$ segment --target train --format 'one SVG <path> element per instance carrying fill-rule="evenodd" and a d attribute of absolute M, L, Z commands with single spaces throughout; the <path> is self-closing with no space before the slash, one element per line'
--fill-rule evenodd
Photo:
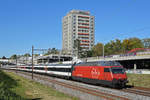
<path fill-rule="evenodd" d="M 60 77 L 82 82 L 94 84 L 99 85 L 106 86 L 114 88 L 124 88 L 128 82 L 127 76 L 125 70 L 122 65 L 118 62 L 114 61 L 96 61 L 94 62 L 82 62 L 75 64 L 77 63 L 71 64 L 58 64 L 40 65 L 34 65 L 33 70 L 36 73 L 46 74 L 48 75 Z M 16 70 L 32 72 L 32 66 L 18 66 L 16 67 L 15 67 L 10 68 Z"/>

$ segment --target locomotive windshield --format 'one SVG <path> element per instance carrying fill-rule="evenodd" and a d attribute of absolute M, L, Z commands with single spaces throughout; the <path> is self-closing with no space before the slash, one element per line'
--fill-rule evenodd
<path fill-rule="evenodd" d="M 113 74 L 124 74 L 125 70 L 124 69 L 119 67 L 120 68 L 112 67 L 111 69 Z"/>
<path fill-rule="evenodd" d="M 118 62 L 112 61 L 102 61 L 101 64 L 103 66 L 120 66 L 122 65 Z"/>
<path fill-rule="evenodd" d="M 119 62 L 113 61 L 97 61 L 95 62 L 82 62 L 75 65 L 77 66 L 122 66 Z"/>

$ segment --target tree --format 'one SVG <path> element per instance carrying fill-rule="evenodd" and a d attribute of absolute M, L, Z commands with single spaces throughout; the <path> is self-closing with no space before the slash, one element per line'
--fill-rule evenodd
<path fill-rule="evenodd" d="M 10 57 L 12 59 L 17 59 L 17 55 L 15 54 Z"/>
<path fill-rule="evenodd" d="M 22 56 L 26 57 L 30 57 L 32 56 L 28 53 L 27 53 Z"/>
<path fill-rule="evenodd" d="M 81 56 L 81 58 L 92 57 L 92 52 L 93 54 L 92 50 L 87 50 L 89 51 L 82 51 Z"/>
<path fill-rule="evenodd" d="M 52 48 L 51 50 L 51 54 L 59 54 L 59 52 L 56 48 Z"/>
<path fill-rule="evenodd" d="M 124 51 L 129 51 L 136 48 L 143 48 L 144 46 L 142 42 L 139 38 L 131 38 L 123 40 L 122 46 L 124 49 Z"/>
<path fill-rule="evenodd" d="M 112 40 L 105 45 L 105 55 L 119 54 L 123 53 L 122 52 L 122 48 L 123 50 L 122 45 L 122 44 L 121 40 L 117 39 L 116 40 Z"/>
<path fill-rule="evenodd" d="M 97 43 L 92 49 L 92 56 L 102 56 L 103 54 L 103 44 L 101 43 Z"/>
<path fill-rule="evenodd" d="M 4 57 L 3 55 L 2 59 L 6 59 L 5 55 Z"/>
<path fill-rule="evenodd" d="M 111 55 L 113 52 L 113 47 L 111 43 L 110 42 L 106 44 L 104 48 L 105 48 L 105 55 Z"/>
<path fill-rule="evenodd" d="M 123 40 L 122 46 L 124 51 L 124 52 L 128 50 L 130 50 L 130 44 L 128 39 L 127 39 Z"/>
<path fill-rule="evenodd" d="M 50 55 L 51 53 L 51 48 L 47 49 L 49 50 L 43 55 Z"/>
<path fill-rule="evenodd" d="M 74 41 L 74 45 L 73 46 L 76 57 L 77 56 L 80 58 L 83 52 L 82 53 L 82 49 L 80 45 L 80 41 L 81 40 L 77 39 L 75 40 Z"/>
<path fill-rule="evenodd" d="M 59 54 L 59 51 L 55 48 L 51 48 L 53 49 L 49 48 L 47 52 L 48 53 L 43 54 L 46 55 L 55 54 Z"/>
<path fill-rule="evenodd" d="M 129 38 L 131 48 L 130 46 L 130 49 L 139 48 L 144 48 L 144 46 L 142 42 L 139 38 Z"/>
<path fill-rule="evenodd" d="M 36 57 L 40 56 L 40 54 L 34 54 L 34 57 Z"/>
<path fill-rule="evenodd" d="M 92 57 L 92 50 L 88 50 L 90 51 L 86 51 L 87 56 L 85 57 Z"/>
<path fill-rule="evenodd" d="M 117 39 L 116 38 L 114 49 L 115 54 L 119 54 L 123 52 L 122 51 L 123 47 L 122 49 L 122 44 L 121 40 Z"/>

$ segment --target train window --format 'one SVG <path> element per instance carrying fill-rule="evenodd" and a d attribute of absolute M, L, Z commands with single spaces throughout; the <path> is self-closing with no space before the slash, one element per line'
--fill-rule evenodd
<path fill-rule="evenodd" d="M 32 67 L 25 67 L 28 69 L 32 69 Z"/>
<path fill-rule="evenodd" d="M 92 66 L 97 66 L 97 62 L 90 62 L 89 65 Z"/>
<path fill-rule="evenodd" d="M 47 67 L 48 71 L 52 71 L 65 72 L 71 72 L 71 68 L 48 68 Z"/>
<path fill-rule="evenodd" d="M 110 69 L 108 68 L 104 68 L 104 72 L 110 72 Z"/>
<path fill-rule="evenodd" d="M 76 66 L 97 66 L 97 62 L 81 62 L 83 63 L 76 64 Z"/>
<path fill-rule="evenodd" d="M 115 68 L 117 67 L 112 67 L 111 69 L 113 74 L 124 74 L 125 70 L 122 68 L 117 68 L 119 67 Z"/>
<path fill-rule="evenodd" d="M 112 61 L 101 61 L 97 64 L 100 66 L 120 66 L 122 65 L 118 62 Z"/>
<path fill-rule="evenodd" d="M 84 62 L 76 64 L 76 66 L 120 66 L 122 65 L 118 62 L 114 61 L 100 61 L 96 62 Z"/>
<path fill-rule="evenodd" d="M 40 70 L 44 70 L 44 67 L 34 67 L 34 69 Z"/>

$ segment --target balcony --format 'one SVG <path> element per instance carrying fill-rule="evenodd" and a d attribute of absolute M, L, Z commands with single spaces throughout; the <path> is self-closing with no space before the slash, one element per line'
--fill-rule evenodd
<path fill-rule="evenodd" d="M 87 43 L 82 43 L 79 45 L 88 46 L 90 45 Z"/>
<path fill-rule="evenodd" d="M 89 35 L 89 33 L 78 33 L 78 35 Z"/>
<path fill-rule="evenodd" d="M 78 26 L 78 28 L 84 28 L 89 29 L 89 26 Z"/>

